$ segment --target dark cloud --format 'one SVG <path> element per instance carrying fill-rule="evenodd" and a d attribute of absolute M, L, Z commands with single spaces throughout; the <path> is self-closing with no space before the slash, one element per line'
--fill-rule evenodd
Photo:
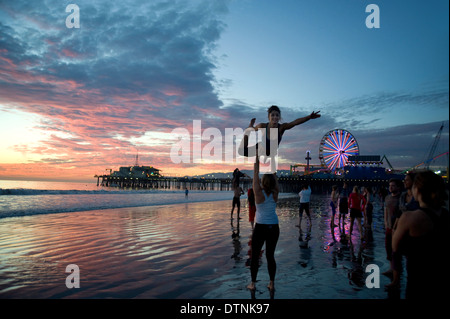
<path fill-rule="evenodd" d="M 376 94 L 356 97 L 323 105 L 327 115 L 332 117 L 338 121 L 339 125 L 354 128 L 362 129 L 365 127 L 379 127 L 384 125 L 382 118 L 389 118 L 389 113 L 393 117 L 400 116 L 393 111 L 400 109 L 404 110 L 400 117 L 407 117 L 410 109 L 420 109 L 425 114 L 436 111 L 443 113 L 448 111 L 449 100 L 448 83 L 446 87 L 439 86 L 427 90 L 423 90 L 415 92 L 381 92 Z M 391 126 L 390 122 L 387 126 Z"/>
<path fill-rule="evenodd" d="M 73 103 L 80 109 L 106 105 L 112 113 L 103 112 L 98 115 L 113 117 L 117 108 L 130 108 L 128 115 L 131 122 L 138 117 L 170 119 L 184 123 L 193 116 L 191 107 L 197 107 L 203 110 L 216 109 L 223 104 L 214 92 L 212 71 L 215 67 L 211 54 L 224 26 L 221 17 L 227 11 L 224 1 L 155 1 L 147 2 L 133 1 L 116 3 L 104 2 L 79 1 L 81 29 L 66 29 L 63 17 L 67 16 L 64 5 L 56 2 L 36 1 L 31 4 L 17 1 L 2 7 L 10 18 L 0 28 L 1 55 L 11 63 L 10 68 L 2 68 L 5 74 L 0 79 L 3 103 L 14 103 L 30 112 L 39 111 L 40 115 L 52 117 L 59 109 L 65 114 L 77 117 L 74 110 L 58 106 Z M 53 109 L 47 111 L 24 105 L 20 98 L 21 92 L 42 104 L 52 100 Z M 13 71 L 20 74 L 21 78 L 11 82 L 9 76 Z M 64 81 L 71 81 L 74 85 L 70 87 L 61 86 Z M 18 18 L 25 22 L 21 27 L 12 18 Z M 165 108 L 165 112 L 160 111 L 161 106 Z"/>

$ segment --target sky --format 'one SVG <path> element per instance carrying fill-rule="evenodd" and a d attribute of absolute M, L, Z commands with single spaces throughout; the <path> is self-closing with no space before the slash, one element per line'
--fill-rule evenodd
<path fill-rule="evenodd" d="M 257 123 L 267 122 L 267 108 L 274 104 L 280 106 L 283 123 L 320 111 L 321 116 L 285 132 L 279 151 L 279 169 L 289 169 L 291 164 L 304 163 L 306 151 L 310 150 L 313 164 L 319 164 L 319 143 L 329 130 L 342 129 L 351 132 L 358 142 L 361 155 L 385 155 L 396 170 L 410 168 L 424 161 L 442 123 L 444 127 L 435 155 L 449 151 L 449 2 L 445 0 L 374 0 L 370 1 L 356 0 L 186 0 L 112 1 L 0 0 L 0 179 L 40 179 L 93 181 L 93 176 L 135 164 L 135 156 L 139 153 L 139 164 L 161 169 L 163 175 L 179 176 L 231 171 L 236 167 L 251 169 L 252 165 L 231 160 L 225 154 L 229 149 L 214 149 L 215 161 L 206 156 L 194 161 L 194 143 L 201 140 L 201 149 L 206 152 L 212 140 L 224 142 L 226 129 L 246 128 L 251 118 L 256 118 Z M 172 159 L 181 153 L 175 147 L 186 140 L 190 147 L 190 161 L 178 163 Z M 367 28 L 366 19 L 375 12 L 365 10 L 370 3 L 379 7 L 379 28 Z M 71 2 L 79 7 L 79 28 L 69 28 L 74 11 L 65 10 Z M 448 155 L 432 164 L 437 167 L 448 165 Z M 194 131 L 194 121 L 201 121 L 201 131 Z M 235 135 L 234 143 L 239 143 L 241 136 Z M 182 130 L 188 135 L 177 135 Z"/>

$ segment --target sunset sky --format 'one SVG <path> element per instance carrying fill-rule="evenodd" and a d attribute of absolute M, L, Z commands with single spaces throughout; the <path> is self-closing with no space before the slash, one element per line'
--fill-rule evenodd
<path fill-rule="evenodd" d="M 200 120 L 202 129 L 215 128 L 224 136 L 226 128 L 245 128 L 254 116 L 258 122 L 267 122 L 267 108 L 274 103 L 281 108 L 283 121 L 288 122 L 320 109 L 322 117 L 294 128 L 285 134 L 279 152 L 281 169 L 289 169 L 290 164 L 303 163 L 306 151 L 311 149 L 312 163 L 318 163 L 319 142 L 327 131 L 340 128 L 350 131 L 358 141 L 361 155 L 385 155 L 396 169 L 409 168 L 425 160 L 441 123 L 445 126 L 435 155 L 449 150 L 449 2 L 445 0 L 375 0 L 371 1 L 353 0 L 200 0 L 100 1 L 16 0 L 0 1 L 0 179 L 51 179 L 92 181 L 95 174 L 103 174 L 106 170 L 133 165 L 138 152 L 140 165 L 150 165 L 162 170 L 164 175 L 193 175 L 214 172 L 230 172 L 237 166 L 248 170 L 252 165 L 224 161 L 174 164 L 170 156 L 171 147 L 180 139 L 172 132 L 182 127 L 193 133 L 193 120 Z M 80 28 L 66 28 L 66 6 L 74 2 L 80 9 Z M 366 28 L 366 5 L 376 3 L 380 10 L 380 28 Z M 436 165 L 446 166 L 449 157 L 443 156 Z"/>

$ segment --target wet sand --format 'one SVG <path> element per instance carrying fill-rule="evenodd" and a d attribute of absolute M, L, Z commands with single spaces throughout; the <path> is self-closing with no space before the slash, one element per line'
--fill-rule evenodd
<path fill-rule="evenodd" d="M 336 227 L 334 241 L 330 227 L 329 196 L 311 196 L 312 224 L 311 231 L 307 232 L 306 218 L 303 219 L 302 247 L 299 243 L 298 212 L 298 198 L 280 200 L 277 210 L 280 222 L 280 237 L 275 254 L 277 263 L 276 290 L 272 297 L 267 290 L 268 276 L 265 256 L 262 256 L 256 291 L 253 296 L 245 287 L 250 282 L 249 255 L 251 231 L 245 199 L 241 200 L 241 220 L 230 220 L 231 201 L 206 202 L 147 207 L 114 209 L 6 218 L 0 219 L 0 298 L 152 298 L 261 299 L 273 297 L 277 299 L 382 299 L 394 296 L 385 291 L 384 286 L 390 280 L 380 274 L 380 288 L 367 288 L 365 282 L 368 274 L 365 270 L 367 265 L 376 264 L 382 272 L 389 267 L 385 255 L 382 213 L 379 202 L 374 203 L 374 217 L 372 237 L 361 242 L 357 227 L 354 228 L 352 241 L 342 241 Z M 68 264 L 77 264 L 80 270 L 80 288 L 67 289 L 65 282 L 68 275 L 65 271 Z"/>

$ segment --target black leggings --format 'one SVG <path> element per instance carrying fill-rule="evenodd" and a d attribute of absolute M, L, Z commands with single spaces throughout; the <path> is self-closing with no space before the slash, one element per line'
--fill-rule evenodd
<path fill-rule="evenodd" d="M 276 268 L 276 264 L 274 254 L 277 243 L 279 236 L 279 224 L 260 224 L 256 223 L 253 233 L 251 246 L 252 250 L 251 259 L 251 274 L 252 282 L 256 282 L 257 275 L 259 266 L 259 259 L 262 248 L 265 241 L 266 245 L 266 256 L 268 267 L 269 277 L 272 282 L 275 278 Z"/>

